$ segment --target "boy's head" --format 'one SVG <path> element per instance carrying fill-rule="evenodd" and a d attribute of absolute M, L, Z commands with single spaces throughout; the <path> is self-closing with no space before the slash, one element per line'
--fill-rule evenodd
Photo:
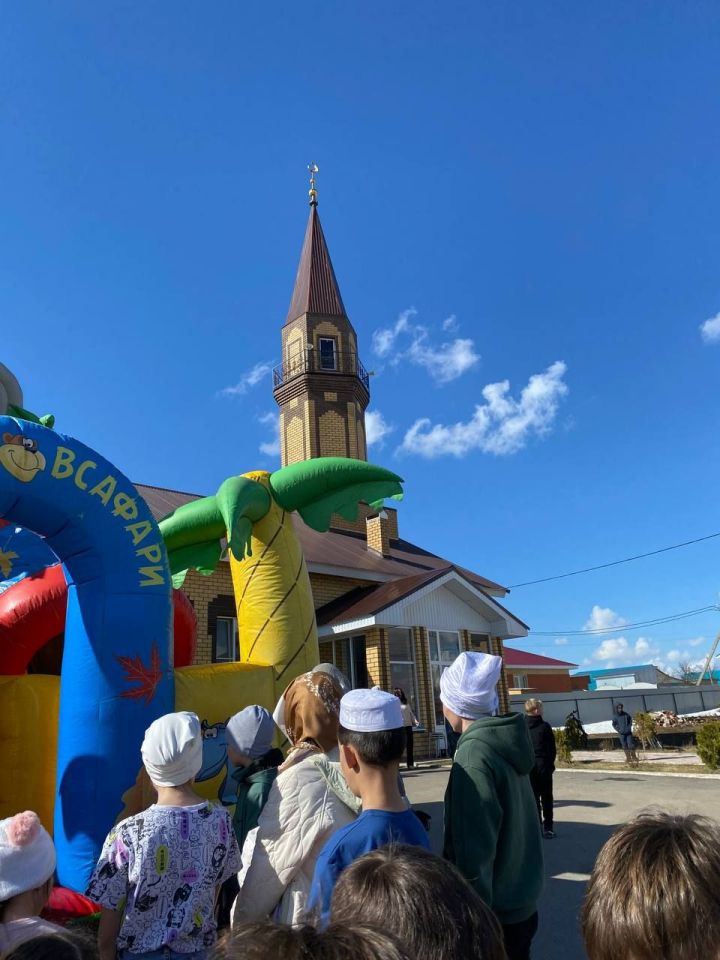
<path fill-rule="evenodd" d="M 358 796 L 360 779 L 372 768 L 396 771 L 406 742 L 400 701 L 396 696 L 381 690 L 356 689 L 349 692 L 342 699 L 340 705 L 340 724 L 338 732 L 341 766 L 349 786 Z"/>
<path fill-rule="evenodd" d="M 407 948 L 394 935 L 369 926 L 357 924 L 339 926 L 331 923 L 324 931 L 311 926 L 290 927 L 267 920 L 242 925 L 220 943 L 213 954 L 215 960 L 307 960 L 403 960 L 415 960 Z"/>
<path fill-rule="evenodd" d="M 647 812 L 619 828 L 601 850 L 591 876 L 583 909 L 582 926 L 587 954 L 590 960 L 704 960 L 716 960 L 720 955 L 720 842 L 717 823 L 703 817 Z"/>
<path fill-rule="evenodd" d="M 31 892 L 39 906 L 37 912 L 45 905 L 50 894 L 56 863 L 56 854 L 52 839 L 42 825 L 36 813 L 27 811 L 0 821 L 0 904 Z"/>
<path fill-rule="evenodd" d="M 491 716 L 497 711 L 498 705 L 497 686 L 502 670 L 502 657 L 476 652 L 462 652 L 441 675 L 440 684 L 440 694 L 444 715 L 455 732 L 462 732 L 462 720 L 473 721 L 485 716 Z"/>
<path fill-rule="evenodd" d="M 407 845 L 391 845 L 373 851 L 355 861 L 342 872 L 334 889 L 331 904 L 331 922 L 342 926 L 349 923 L 365 923 L 381 929 L 392 930 L 418 960 L 505 960 L 502 931 L 494 914 L 450 863 L 419 847 Z"/>
<path fill-rule="evenodd" d="M 615 708 L 615 712 L 619 714 L 623 712 L 624 708 L 622 703 L 618 703 Z"/>
<path fill-rule="evenodd" d="M 200 722 L 196 714 L 184 711 L 164 715 L 153 722 L 146 731 L 141 750 L 144 766 L 155 787 L 177 787 L 192 783 L 202 766 L 202 734 Z"/>
<path fill-rule="evenodd" d="M 272 741 L 276 728 L 272 717 L 266 709 L 258 705 L 252 705 L 233 715 L 226 724 L 226 741 L 228 756 L 231 762 L 237 766 L 247 766 L 264 755 L 271 749 Z"/>
<path fill-rule="evenodd" d="M 536 698 L 529 698 L 525 703 L 524 707 L 525 713 L 529 716 L 542 716 L 543 712 L 543 705 L 542 701 Z"/>

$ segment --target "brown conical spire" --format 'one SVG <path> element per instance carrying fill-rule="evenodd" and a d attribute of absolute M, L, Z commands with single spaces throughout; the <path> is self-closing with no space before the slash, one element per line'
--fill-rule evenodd
<path fill-rule="evenodd" d="M 286 323 L 294 320 L 306 313 L 330 316 L 346 317 L 346 313 L 321 225 L 315 196 L 311 192 L 310 213 L 292 297 Z"/>

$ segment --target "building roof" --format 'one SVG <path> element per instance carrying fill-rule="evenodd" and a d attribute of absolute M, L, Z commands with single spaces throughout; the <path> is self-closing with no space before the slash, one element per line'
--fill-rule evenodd
<path fill-rule="evenodd" d="M 511 667 L 522 667 L 526 668 L 539 667 L 552 667 L 565 669 L 576 668 L 577 664 L 552 658 L 529 652 L 520 650 L 504 645 L 504 661 L 506 666 Z"/>
<path fill-rule="evenodd" d="M 313 203 L 310 208 L 310 212 L 295 283 L 286 322 L 290 322 L 307 313 L 343 317 L 347 316 L 342 299 L 317 210 L 317 205 Z"/>
<path fill-rule="evenodd" d="M 445 571 L 453 565 L 447 560 L 403 539 L 391 540 L 389 556 L 385 557 L 367 547 L 366 537 L 359 533 L 332 529 L 324 534 L 307 527 L 297 514 L 292 514 L 292 519 L 310 572 L 382 582 L 396 580 L 431 571 Z M 185 503 L 197 499 L 202 495 L 135 483 L 136 488 L 148 505 L 157 521 Z M 456 567 L 457 572 L 490 596 L 504 596 L 508 590 L 500 585 L 464 568 Z"/>
<path fill-rule="evenodd" d="M 493 598 L 461 570 L 450 563 L 443 567 L 404 577 L 377 585 L 358 587 L 320 607 L 316 612 L 317 623 L 322 633 L 338 632 L 362 622 L 384 622 L 377 616 L 392 608 L 396 614 L 404 603 L 435 583 L 440 588 L 447 588 L 457 596 L 461 595 L 465 602 L 484 612 L 484 616 L 503 621 L 509 625 L 511 621 L 520 626 L 522 634 L 527 631 L 528 627 Z M 389 622 L 399 624 L 403 621 L 393 620 Z M 516 631 L 513 636 L 520 635 Z M 336 628 L 331 630 L 321 628 Z"/>
<path fill-rule="evenodd" d="M 584 669 L 578 671 L 577 675 L 588 676 L 591 678 L 598 677 L 609 676 L 607 677 L 626 675 L 637 671 L 650 669 L 654 670 L 658 669 L 652 664 L 644 664 L 642 665 L 632 665 L 588 670 Z"/>

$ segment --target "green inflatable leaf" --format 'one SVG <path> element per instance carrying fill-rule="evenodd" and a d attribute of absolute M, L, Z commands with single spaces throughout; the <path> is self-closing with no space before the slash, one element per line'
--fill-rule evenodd
<path fill-rule="evenodd" d="M 268 490 L 261 484 L 249 478 L 234 476 L 224 481 L 218 490 L 216 498 L 227 531 L 228 546 L 236 560 L 241 561 L 246 554 L 251 555 L 250 543 L 253 523 L 263 518 L 269 511 L 272 501 Z"/>
<path fill-rule="evenodd" d="M 270 486 L 277 502 L 286 510 L 297 510 L 308 525 L 321 532 L 329 529 L 331 517 L 335 513 L 348 520 L 356 519 L 359 502 L 379 501 L 392 497 L 397 499 L 402 497 L 401 478 L 390 471 L 367 462 L 346 458 L 318 458 L 284 467 L 270 476 Z"/>
<path fill-rule="evenodd" d="M 185 574 L 188 569 L 195 569 L 203 575 L 209 575 L 213 573 L 222 555 L 222 549 L 219 539 L 170 550 L 168 556 L 171 574 L 175 575 L 181 573 Z"/>
<path fill-rule="evenodd" d="M 170 553 L 179 548 L 214 540 L 220 541 L 226 534 L 225 522 L 215 496 L 210 496 L 187 503 L 178 508 L 159 522 L 159 527 L 167 548 Z"/>

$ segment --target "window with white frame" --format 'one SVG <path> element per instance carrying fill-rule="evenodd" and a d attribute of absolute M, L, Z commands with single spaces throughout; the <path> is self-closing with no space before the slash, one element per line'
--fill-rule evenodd
<path fill-rule="evenodd" d="M 324 370 L 337 370 L 337 344 L 335 338 L 331 337 L 319 337 L 318 342 L 320 361 L 320 368 Z"/>
<path fill-rule="evenodd" d="M 428 630 L 429 657 L 433 689 L 435 716 L 435 726 L 444 730 L 444 721 L 442 705 L 440 698 L 440 677 L 444 668 L 451 664 L 461 652 L 459 632 L 455 631 L 448 631 Z"/>
<path fill-rule="evenodd" d="M 528 682 L 528 678 L 526 673 L 513 673 L 512 676 L 513 684 L 513 688 L 526 688 L 529 686 Z"/>
<path fill-rule="evenodd" d="M 403 690 L 416 717 L 419 717 L 419 699 L 417 687 L 417 679 L 414 638 L 411 628 L 391 627 L 388 631 L 388 635 L 391 682 L 392 687 L 399 687 Z"/>
<path fill-rule="evenodd" d="M 216 621 L 213 649 L 213 662 L 236 662 L 239 658 L 237 618 L 218 617 Z"/>
<path fill-rule="evenodd" d="M 321 658 L 324 650 L 328 650 L 330 656 L 330 660 L 348 679 L 352 688 L 366 688 L 368 684 L 368 678 L 366 656 L 366 639 L 364 635 L 357 635 L 349 637 L 337 638 L 321 643 Z"/>

